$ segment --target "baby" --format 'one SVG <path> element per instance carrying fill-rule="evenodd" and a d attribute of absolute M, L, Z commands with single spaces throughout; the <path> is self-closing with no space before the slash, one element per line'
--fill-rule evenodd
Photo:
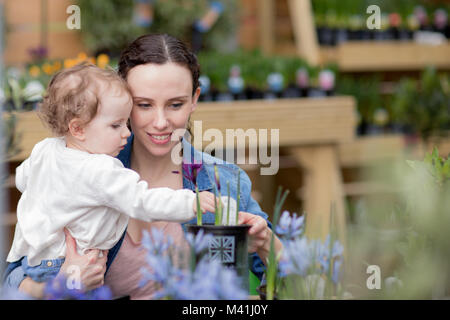
<path fill-rule="evenodd" d="M 104 70 L 86 63 L 60 72 L 53 77 L 39 112 L 40 118 L 57 137 L 45 139 L 34 146 L 30 156 L 16 170 L 16 186 L 22 193 L 17 209 L 17 221 L 13 243 L 7 258 L 8 263 L 22 259 L 22 266 L 26 275 L 39 283 L 57 276 L 66 250 L 64 227 L 76 239 L 77 249 L 80 254 L 92 249 L 108 250 L 116 244 L 124 233 L 130 217 L 150 222 L 156 220 L 184 222 L 194 218 L 196 209 L 195 194 L 190 190 L 174 190 L 167 188 L 149 189 L 147 183 L 141 180 L 137 173 L 124 167 L 116 157 L 124 147 L 130 134 L 127 125 L 132 106 L 132 98 L 126 82 L 111 70 Z M 209 192 L 200 192 L 201 211 L 214 212 L 214 196 Z"/>

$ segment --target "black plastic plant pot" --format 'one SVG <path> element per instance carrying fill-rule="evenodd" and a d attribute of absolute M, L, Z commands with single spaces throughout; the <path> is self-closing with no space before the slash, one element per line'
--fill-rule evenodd
<path fill-rule="evenodd" d="M 339 28 L 335 30 L 335 41 L 336 45 L 347 42 L 349 39 L 349 33 L 347 29 Z"/>
<path fill-rule="evenodd" d="M 210 224 L 205 224 L 200 226 L 196 225 L 187 225 L 187 231 L 195 235 L 201 230 L 203 230 L 205 234 L 212 234 L 213 237 L 208 246 L 205 250 L 197 255 L 196 260 L 198 261 L 206 255 L 206 259 L 220 261 L 224 266 L 229 267 L 235 270 L 241 280 L 241 284 L 243 289 L 248 291 L 249 287 L 249 272 L 248 249 L 248 239 L 247 232 L 251 225 L 218 226 Z"/>

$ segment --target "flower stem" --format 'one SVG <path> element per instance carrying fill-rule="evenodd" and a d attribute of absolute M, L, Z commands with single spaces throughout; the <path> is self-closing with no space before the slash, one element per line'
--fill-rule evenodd
<path fill-rule="evenodd" d="M 235 223 L 237 226 L 238 222 L 239 211 L 240 199 L 240 169 L 238 169 L 237 187 L 237 197 L 236 212 L 236 216 Z"/>
<path fill-rule="evenodd" d="M 272 231 L 268 262 L 267 273 L 267 281 L 266 292 L 268 300 L 273 300 L 275 293 L 276 288 L 275 287 L 276 277 L 278 269 L 278 265 L 276 256 L 275 252 L 274 239 L 275 235 Z M 275 230 L 277 225 L 282 207 L 284 203 L 289 192 L 288 190 L 284 191 L 282 196 L 282 187 L 279 187 L 276 198 L 275 206 L 274 211 L 273 230 Z"/>
<path fill-rule="evenodd" d="M 201 226 L 202 224 L 202 213 L 200 204 L 199 193 L 198 186 L 196 186 L 195 189 L 196 193 L 197 211 L 197 225 Z"/>
<path fill-rule="evenodd" d="M 227 191 L 228 195 L 227 206 L 227 225 L 231 224 L 229 223 L 230 217 L 229 219 L 230 215 L 230 190 L 229 181 L 227 181 Z"/>

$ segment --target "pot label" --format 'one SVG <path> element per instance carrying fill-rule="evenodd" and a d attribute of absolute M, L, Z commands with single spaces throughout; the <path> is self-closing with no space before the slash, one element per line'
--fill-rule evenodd
<path fill-rule="evenodd" d="M 217 260 L 223 263 L 235 263 L 235 237 L 231 236 L 215 236 L 209 244 L 209 258 L 212 260 Z"/>

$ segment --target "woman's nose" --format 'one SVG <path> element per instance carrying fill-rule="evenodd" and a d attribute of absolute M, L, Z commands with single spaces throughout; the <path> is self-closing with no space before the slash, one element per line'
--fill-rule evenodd
<path fill-rule="evenodd" d="M 165 129 L 167 127 L 168 123 L 168 121 L 166 116 L 164 110 L 157 110 L 156 114 L 156 118 L 154 123 L 154 127 L 159 130 Z"/>

